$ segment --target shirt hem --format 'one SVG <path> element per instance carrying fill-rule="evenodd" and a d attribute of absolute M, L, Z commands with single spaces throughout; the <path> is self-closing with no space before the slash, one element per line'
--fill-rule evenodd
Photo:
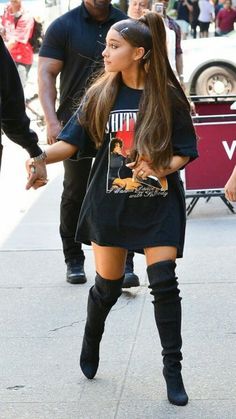
<path fill-rule="evenodd" d="M 176 247 L 177 249 L 177 258 L 182 258 L 183 256 L 183 248 L 176 243 L 165 242 L 159 243 L 161 242 L 157 242 L 150 244 L 136 245 L 126 244 L 126 245 L 119 243 L 102 242 L 91 238 L 90 242 L 80 237 L 75 239 L 77 240 L 76 241 L 87 245 L 91 245 L 91 241 L 100 246 L 109 247 L 115 247 L 124 248 L 124 249 L 133 251 L 139 253 L 144 253 L 143 249 L 153 247 L 158 247 L 165 246 Z"/>

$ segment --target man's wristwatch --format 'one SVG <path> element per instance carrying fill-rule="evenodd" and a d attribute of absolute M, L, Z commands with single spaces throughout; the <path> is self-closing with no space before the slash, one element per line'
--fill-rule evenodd
<path fill-rule="evenodd" d="M 32 157 L 31 159 L 32 163 L 35 163 L 40 161 L 44 161 L 47 157 L 47 155 L 45 151 L 44 150 L 41 154 L 35 157 Z"/>

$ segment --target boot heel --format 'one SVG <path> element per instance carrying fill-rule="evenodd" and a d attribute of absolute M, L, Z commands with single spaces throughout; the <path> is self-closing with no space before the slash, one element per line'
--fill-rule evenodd
<path fill-rule="evenodd" d="M 176 371 L 176 373 L 169 374 L 167 370 L 164 367 L 163 371 L 163 375 L 165 379 L 167 388 L 167 396 L 170 403 L 179 406 L 183 406 L 187 405 L 188 401 L 188 396 L 185 390 L 183 382 L 181 373 L 180 371 Z"/>

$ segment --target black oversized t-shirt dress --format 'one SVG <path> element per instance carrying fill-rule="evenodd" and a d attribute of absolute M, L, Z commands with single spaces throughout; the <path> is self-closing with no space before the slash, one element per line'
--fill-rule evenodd
<path fill-rule="evenodd" d="M 132 144 L 139 103 L 142 94 L 141 90 L 131 89 L 123 84 L 118 94 L 107 123 L 104 141 L 97 153 L 90 177 L 88 188 L 80 213 L 75 240 L 87 244 L 93 242 L 102 246 L 112 246 L 139 251 L 147 247 L 164 246 L 173 246 L 177 248 L 177 255 L 181 258 L 183 251 L 186 219 L 184 190 L 178 171 L 163 178 L 158 182 L 155 178 L 145 181 L 133 179 L 132 172 L 126 165 L 129 161 L 129 154 Z M 198 157 L 195 132 L 189 112 L 179 107 L 174 110 L 172 134 L 173 155 L 189 156 L 191 160 Z M 64 128 L 58 138 L 79 147 L 79 157 L 86 157 L 86 152 L 93 150 L 93 144 L 87 133 L 79 124 L 76 113 Z"/>

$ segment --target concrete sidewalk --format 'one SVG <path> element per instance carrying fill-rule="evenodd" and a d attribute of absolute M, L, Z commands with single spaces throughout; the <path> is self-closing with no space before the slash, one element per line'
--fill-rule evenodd
<path fill-rule="evenodd" d="M 155 326 L 151 298 L 148 288 L 143 256 L 135 256 L 135 270 L 141 278 L 141 286 L 123 293 L 107 320 L 105 335 L 101 347 L 101 360 L 96 378 L 90 381 L 85 378 L 79 369 L 79 357 L 86 313 L 86 303 L 88 291 L 94 280 L 93 256 L 89 247 L 85 247 L 88 281 L 85 285 L 73 286 L 65 282 L 65 268 L 58 230 L 62 171 L 61 164 L 50 168 L 50 181 L 46 188 L 36 191 L 24 192 L 23 187 L 25 182 L 22 164 L 26 153 L 10 143 L 4 152 L 3 170 L 0 183 L 1 207 L 0 288 L 1 335 L 0 358 L 0 419 L 173 419 L 236 419 L 236 365 L 235 360 L 236 338 L 236 216 L 231 213 L 219 198 L 213 198 L 207 203 L 203 200 L 199 202 L 188 220 L 184 261 L 180 259 L 177 270 L 183 299 L 183 376 L 190 400 L 186 407 L 176 407 L 168 404 L 162 372 L 159 338 Z M 12 166 L 12 155 L 17 159 Z"/>

